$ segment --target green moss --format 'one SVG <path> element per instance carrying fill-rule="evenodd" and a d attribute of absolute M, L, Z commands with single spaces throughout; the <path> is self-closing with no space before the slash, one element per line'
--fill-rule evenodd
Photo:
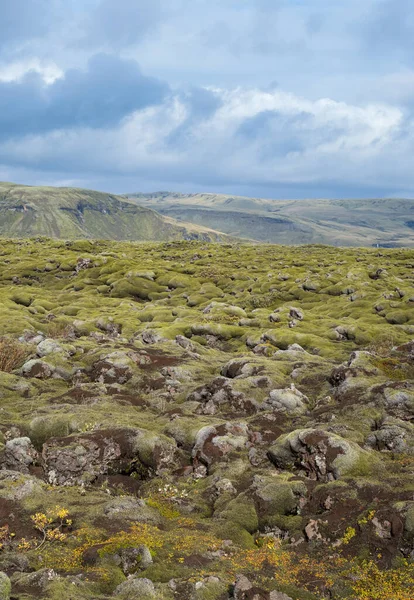
<path fill-rule="evenodd" d="M 150 300 L 155 293 L 164 291 L 166 289 L 157 284 L 144 278 L 134 277 L 130 277 L 130 278 L 118 280 L 111 285 L 111 291 L 110 293 L 112 297 L 123 298 L 127 297 L 138 298 L 144 300 Z"/>
<path fill-rule="evenodd" d="M 148 568 L 142 572 L 142 577 L 147 578 L 156 583 L 168 583 L 172 579 L 184 577 L 188 574 L 188 569 L 183 565 L 177 564 L 175 565 L 156 562 Z"/>
<path fill-rule="evenodd" d="M 196 590 L 194 600 L 222 600 L 224 595 L 227 592 L 228 588 L 227 584 L 212 582 L 207 582 L 200 589 Z"/>
<path fill-rule="evenodd" d="M 64 437 L 76 431 L 76 425 L 73 418 L 69 415 L 49 415 L 34 418 L 30 423 L 29 430 L 29 435 L 34 445 L 40 450 L 42 446 L 48 439 L 55 437 Z"/>
<path fill-rule="evenodd" d="M 268 483 L 259 489 L 257 493 L 265 504 L 265 508 L 260 518 L 261 525 L 269 524 L 275 515 L 288 515 L 296 513 L 298 505 L 298 498 L 300 494 L 306 495 L 306 486 L 300 482 L 286 483 L 279 480 L 272 483 Z"/>
<path fill-rule="evenodd" d="M 276 527 L 283 531 L 287 532 L 291 535 L 302 533 L 304 526 L 304 520 L 301 516 L 297 515 L 280 515 L 275 514 L 267 516 L 263 519 L 263 525 L 271 528 Z"/>
<path fill-rule="evenodd" d="M 412 504 L 408 509 L 406 514 L 405 525 L 405 531 L 409 539 L 414 539 L 414 504 Z"/>
<path fill-rule="evenodd" d="M 244 332 L 243 328 L 228 325 L 211 323 L 212 324 L 196 324 L 191 326 L 191 330 L 194 335 L 210 335 L 218 337 L 219 339 L 228 340 L 232 338 L 238 338 L 243 336 Z"/>
<path fill-rule="evenodd" d="M 15 293 L 11 294 L 10 298 L 14 303 L 23 306 L 28 307 L 32 304 L 34 297 L 26 293 L 22 292 L 13 292 Z"/>
<path fill-rule="evenodd" d="M 388 323 L 392 324 L 401 325 L 408 322 L 410 320 L 410 316 L 411 316 L 409 312 L 397 311 L 391 311 L 386 314 L 386 319 Z"/>
<path fill-rule="evenodd" d="M 0 598 L 3 600 L 9 600 L 11 592 L 11 584 L 10 580 L 6 574 L 2 572 L 0 572 Z"/>
<path fill-rule="evenodd" d="M 378 456 L 373 452 L 360 452 L 356 461 L 351 464 L 342 456 L 337 459 L 338 464 L 343 471 L 349 477 L 359 477 L 380 476 L 384 473 L 385 467 Z"/>
<path fill-rule="evenodd" d="M 233 522 L 228 521 L 220 521 L 218 525 L 214 529 L 217 536 L 224 540 L 230 540 L 239 547 L 247 549 L 252 549 L 256 548 L 253 537 L 241 526 Z"/>
<path fill-rule="evenodd" d="M 293 478 L 288 451 L 285 473 L 279 473 L 266 458 L 266 452 L 294 430 L 315 427 L 340 435 L 351 446 L 348 458 L 337 457 L 341 479 L 312 488 L 312 496 L 320 495 L 322 503 L 329 495 L 346 510 L 348 498 L 359 503 L 381 490 L 382 507 L 389 502 L 406 520 L 407 544 L 414 535 L 409 502 L 394 506 L 396 498 L 412 494 L 411 456 L 362 450 L 368 436 L 384 422 L 402 427 L 411 453 L 412 433 L 409 418 L 411 372 L 405 354 L 392 349 L 413 339 L 411 318 L 402 325 L 388 323 L 385 314 L 411 311 L 406 298 L 411 289 L 412 251 L 373 250 L 359 251 L 321 247 L 287 248 L 272 246 L 209 246 L 202 243 L 132 244 L 98 241 L 79 246 L 48 240 L 4 240 L 0 274 L 1 330 L 17 337 L 42 332 L 55 338 L 65 352 L 46 359 L 72 375 L 73 379 L 26 380 L 16 375 L 0 374 L 1 409 L 0 444 L 8 437 L 12 425 L 19 429 L 11 435 L 30 435 L 39 450 L 45 440 L 77 431 L 105 430 L 115 425 L 145 429 L 134 454 L 148 465 L 138 476 L 139 497 L 159 493 L 168 481 L 183 496 L 168 502 L 168 513 L 163 502 L 106 514 L 108 503 L 129 498 L 136 484 L 124 472 L 87 488 L 67 487 L 46 488 L 40 481 L 31 491 L 32 479 L 22 475 L 16 482 L 1 480 L 0 495 L 13 503 L 17 491 L 29 489 L 29 494 L 16 503 L 29 520 L 31 514 L 57 505 L 68 506 L 74 526 L 66 543 L 45 546 L 42 553 L 28 553 L 34 562 L 41 554 L 46 564 L 73 551 L 79 532 L 103 530 L 105 540 L 121 530 L 130 533 L 134 523 L 155 527 L 148 533 L 167 539 L 177 530 L 195 537 L 212 534 L 254 551 L 252 533 L 278 527 L 299 539 L 309 518 L 325 519 L 323 503 L 312 516 L 313 500 L 306 505 L 306 517 L 300 516 L 301 497 L 309 497 L 303 482 Z M 310 398 L 308 414 L 293 418 L 265 408 L 251 415 L 215 398 L 211 414 L 204 414 L 205 402 L 189 401 L 189 394 L 215 379 L 231 358 L 246 359 L 261 370 L 258 374 L 228 382 L 234 390 L 262 404 L 271 389 L 288 387 L 292 383 Z M 222 433 L 223 449 L 237 434 L 238 423 L 249 426 L 249 443 L 222 457 L 214 453 L 207 477 L 197 481 L 190 472 L 197 432 L 207 425 L 235 428 L 235 434 Z M 170 578 L 202 580 L 222 569 L 218 560 L 198 566 L 171 565 L 177 547 L 169 541 L 155 556 L 155 563 L 144 575 L 158 583 L 157 592 L 163 596 Z M 111 385 L 94 381 L 93 364 L 114 351 L 125 356 L 134 376 L 128 382 Z M 333 388 L 328 381 L 334 365 L 348 361 L 350 352 L 367 348 L 377 356 L 358 359 L 356 377 L 349 377 L 345 385 Z M 106 574 L 111 584 L 105 591 L 97 586 L 103 574 L 90 569 L 87 582 L 74 591 L 80 599 L 109 597 L 120 571 Z M 215 494 L 216 478 L 228 478 L 237 492 Z M 145 345 L 140 334 L 148 328 L 160 335 L 163 341 Z M 289 327 L 291 306 L 298 306 L 306 318 Z M 372 280 L 366 275 L 382 265 L 389 271 L 386 279 Z M 16 304 L 10 295 L 21 292 L 34 300 L 30 305 Z M 89 257 L 95 266 L 75 273 L 78 258 Z M 69 592 L 53 583 L 53 598 L 66 598 L 72 589 L 65 579 Z M 252 354 L 253 341 L 270 352 L 270 357 Z M 298 342 L 307 352 L 276 352 Z M 406 290 L 406 297 L 383 298 L 397 287 Z M 192 341 L 188 350 L 174 340 L 179 333 Z M 301 288 L 307 277 L 317 283 L 316 290 L 306 291 Z M 307 597 L 301 590 L 282 588 L 293 598 Z M 385 406 L 382 389 L 384 384 L 395 405 Z M 271 323 L 268 316 L 277 308 L 280 322 Z M 338 339 L 337 327 L 342 326 L 349 339 Z M 313 544 L 301 546 L 312 560 Z M 249 458 L 250 444 L 259 452 Z M 116 323 L 120 336 L 109 330 Z M 373 307 L 384 304 L 380 315 Z M 76 572 L 82 573 L 85 565 L 77 565 Z"/>
<path fill-rule="evenodd" d="M 229 522 L 234 523 L 242 527 L 251 534 L 257 531 L 259 523 L 255 507 L 253 501 L 242 495 L 229 502 L 224 510 L 219 513 L 219 518 Z"/>

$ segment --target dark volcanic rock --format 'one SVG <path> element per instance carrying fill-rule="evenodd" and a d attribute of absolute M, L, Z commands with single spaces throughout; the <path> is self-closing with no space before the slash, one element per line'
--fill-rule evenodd
<path fill-rule="evenodd" d="M 42 453 L 45 473 L 49 482 L 55 485 L 71 485 L 90 484 L 102 475 L 135 473 L 144 478 L 165 468 L 175 466 L 177 459 L 177 450 L 173 442 L 155 435 L 143 430 L 128 428 L 123 429 L 101 430 L 94 432 L 53 439 L 44 444 Z"/>
<path fill-rule="evenodd" d="M 21 438 L 17 438 L 10 440 L 6 443 L 5 448 L 0 459 L 1 466 L 7 470 L 18 471 L 22 473 L 29 473 L 29 468 L 37 463 L 38 459 L 38 454 L 30 439 L 26 437 Z"/>
<path fill-rule="evenodd" d="M 208 384 L 197 389 L 187 396 L 187 400 L 201 403 L 198 413 L 212 415 L 219 411 L 231 412 L 237 414 L 254 414 L 258 409 L 257 403 L 253 400 L 247 398 L 243 393 L 233 390 L 230 380 L 223 377 L 218 377 Z"/>
<path fill-rule="evenodd" d="M 294 431 L 278 439 L 275 445 L 270 448 L 268 455 L 271 461 L 280 469 L 289 470 L 294 467 L 311 479 L 321 481 L 332 481 L 350 472 L 364 459 L 371 460 L 372 466 L 375 466 L 375 458 L 364 455 L 364 451 L 357 445 L 336 435 L 321 430 L 311 429 Z"/>

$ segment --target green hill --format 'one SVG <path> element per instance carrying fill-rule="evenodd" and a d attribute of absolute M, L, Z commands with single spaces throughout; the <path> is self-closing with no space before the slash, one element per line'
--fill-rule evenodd
<path fill-rule="evenodd" d="M 142 206 L 151 208 L 164 215 L 195 224 L 220 230 L 230 235 L 265 242 L 287 244 L 298 244 L 321 243 L 339 246 L 359 246 L 414 247 L 414 200 L 397 199 L 315 200 L 278 201 L 212 194 L 181 194 L 165 192 L 157 192 L 152 194 L 129 194 L 128 198 Z"/>
<path fill-rule="evenodd" d="M 179 223 L 168 217 L 162 216 L 148 208 L 140 207 L 115 195 L 74 188 L 32 187 L 7 183 L 0 183 L 0 236 L 16 237 L 47 236 L 56 238 L 71 239 L 93 238 L 137 241 L 148 240 L 154 241 L 187 240 L 222 241 L 227 239 L 226 235 L 195 225 Z"/>

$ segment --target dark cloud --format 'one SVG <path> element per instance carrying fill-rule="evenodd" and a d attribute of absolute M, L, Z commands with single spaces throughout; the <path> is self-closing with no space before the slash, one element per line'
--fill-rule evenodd
<path fill-rule="evenodd" d="M 144 76 L 135 61 L 122 59 L 115 56 L 99 54 L 90 59 L 86 70 L 71 69 L 66 72 L 64 78 L 56 80 L 52 85 L 46 85 L 39 73 L 29 72 L 22 80 L 10 82 L 0 82 L 0 135 L 3 139 L 8 136 L 36 133 L 65 128 L 89 127 L 94 128 L 111 127 L 119 123 L 121 119 L 136 110 L 162 102 L 169 90 L 166 84 L 156 79 Z"/>

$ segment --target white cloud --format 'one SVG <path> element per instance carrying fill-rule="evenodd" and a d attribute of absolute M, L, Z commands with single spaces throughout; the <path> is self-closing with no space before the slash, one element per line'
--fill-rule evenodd
<path fill-rule="evenodd" d="M 227 185 L 279 184 L 311 184 L 322 180 L 352 181 L 361 185 L 389 185 L 397 172 L 401 180 L 397 186 L 414 187 L 414 180 L 410 163 L 402 154 L 408 152 L 412 155 L 414 136 L 400 109 L 385 105 L 356 106 L 327 99 L 312 101 L 281 91 L 266 92 L 253 89 L 217 90 L 223 105 L 204 120 L 189 121 L 191 108 L 176 96 L 159 106 L 138 111 L 124 120 L 119 128 L 108 130 L 81 129 L 57 131 L 43 135 L 11 140 L 0 145 L 0 159 L 28 169 L 42 164 L 45 169 L 60 169 L 63 164 L 69 173 L 136 176 L 142 179 L 156 180 L 157 176 L 179 182 L 222 182 Z M 185 136 L 175 140 L 174 134 L 189 122 Z M 400 138 L 402 126 L 408 128 L 403 142 Z M 394 164 L 399 163 L 398 169 L 390 169 L 389 160 Z M 293 149 L 288 144 L 295 141 Z"/>
<path fill-rule="evenodd" d="M 40 74 L 46 84 L 51 84 L 64 75 L 63 71 L 53 62 L 44 62 L 37 58 L 31 58 L 29 59 L 6 63 L 0 63 L 0 81 L 5 82 L 19 81 L 27 74 L 30 72 L 34 72 Z"/>

